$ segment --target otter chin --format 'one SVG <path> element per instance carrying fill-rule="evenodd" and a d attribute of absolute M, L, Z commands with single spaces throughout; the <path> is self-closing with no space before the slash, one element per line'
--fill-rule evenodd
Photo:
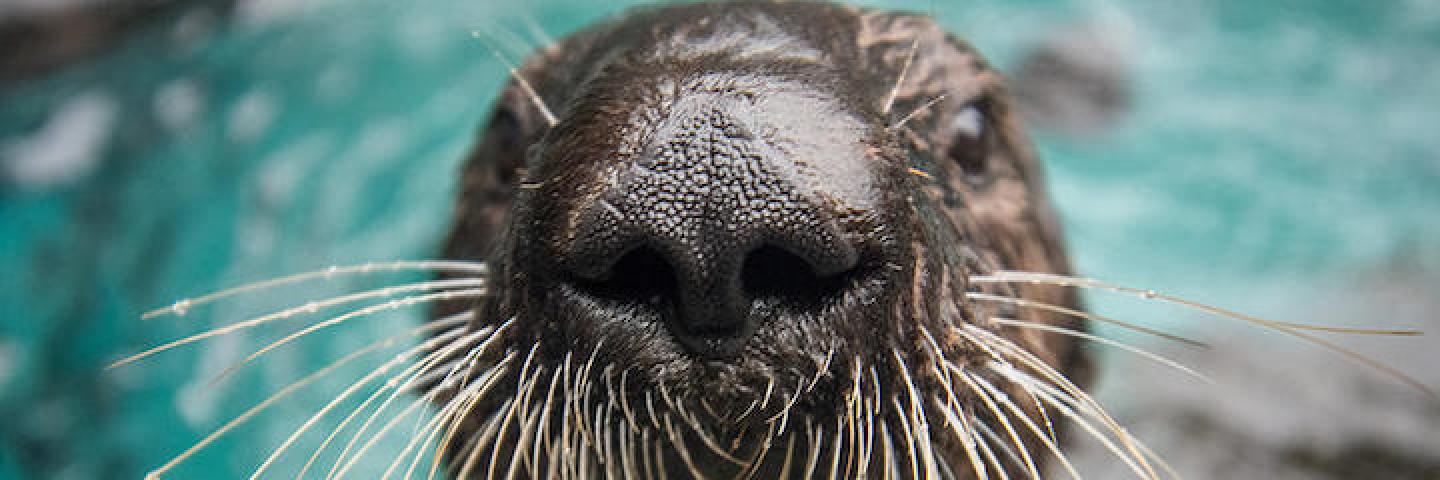
<path fill-rule="evenodd" d="M 970 281 L 997 270 L 1068 274 L 1067 259 L 1035 157 L 1015 119 L 1001 78 L 971 48 L 922 16 L 815 3 L 724 3 L 639 9 L 564 39 L 518 67 L 468 160 L 445 257 L 488 263 L 488 294 L 472 303 L 449 303 L 437 309 L 437 317 L 464 316 L 476 338 L 435 363 L 465 366 L 427 389 L 455 425 L 440 453 L 460 478 L 511 475 L 534 478 L 600 475 L 623 478 L 707 477 L 806 478 L 818 477 L 981 478 L 1036 473 L 1063 436 L 1047 409 L 1085 410 L 1086 359 L 1070 336 L 1044 334 L 1042 327 L 1084 332 L 1075 294 L 1057 285 Z"/>

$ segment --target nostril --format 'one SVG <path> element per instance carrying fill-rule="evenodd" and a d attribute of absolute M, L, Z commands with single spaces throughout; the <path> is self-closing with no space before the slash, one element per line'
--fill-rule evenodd
<path fill-rule="evenodd" d="M 639 247 L 628 252 L 597 276 L 573 275 L 573 284 L 593 296 L 611 302 L 636 308 L 657 309 L 672 301 L 676 295 L 676 277 L 672 267 L 659 252 L 647 247 Z"/>
<path fill-rule="evenodd" d="M 786 249 L 772 245 L 765 245 L 747 254 L 742 272 L 742 285 L 748 297 L 758 300 L 781 301 L 795 307 L 813 308 L 836 296 L 854 276 L 859 265 L 828 275 L 817 274 L 812 264 L 804 258 Z"/>

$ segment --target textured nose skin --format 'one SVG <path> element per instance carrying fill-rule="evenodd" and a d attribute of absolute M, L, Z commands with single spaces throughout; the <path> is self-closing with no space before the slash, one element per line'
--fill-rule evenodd
<path fill-rule="evenodd" d="M 847 271 L 857 264 L 857 249 L 847 242 L 832 214 L 823 207 L 816 192 L 809 191 L 797 180 L 795 163 L 779 149 L 760 138 L 720 110 L 693 111 L 666 125 L 647 150 L 616 175 L 618 182 L 579 218 L 571 269 L 581 277 L 604 278 L 615 271 L 617 261 L 640 249 L 653 252 L 670 272 L 648 272 L 625 269 L 627 275 L 673 275 L 672 306 L 662 317 L 675 338 L 692 353 L 707 360 L 736 357 L 758 327 L 753 309 L 758 293 L 748 288 L 772 266 L 746 260 L 758 250 L 778 251 L 799 260 L 778 268 L 809 268 L 800 278 L 819 278 Z"/>

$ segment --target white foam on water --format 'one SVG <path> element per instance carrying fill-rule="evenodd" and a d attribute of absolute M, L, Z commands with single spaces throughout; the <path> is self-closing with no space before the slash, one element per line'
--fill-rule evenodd
<path fill-rule="evenodd" d="M 176 410 L 191 428 L 199 429 L 213 425 L 221 413 L 221 402 L 225 400 L 227 385 L 221 384 L 211 385 L 212 379 L 235 361 L 243 357 L 242 347 L 246 345 L 247 337 L 240 335 L 226 335 L 215 339 L 200 351 L 197 367 L 193 369 L 190 377 L 186 379 L 175 398 Z"/>
<path fill-rule="evenodd" d="M 180 130 L 193 123 L 205 110 L 204 93 L 200 87 L 193 79 L 184 78 L 171 81 L 158 89 L 152 100 L 152 107 L 157 118 L 164 127 L 172 131 Z"/>
<path fill-rule="evenodd" d="M 44 190 L 73 184 L 91 174 L 101 163 L 105 148 L 109 142 L 119 110 L 118 102 L 109 94 L 97 91 L 91 91 L 76 95 L 66 100 L 55 109 L 42 127 L 28 137 L 6 141 L 0 145 L 0 169 L 8 180 L 27 189 Z"/>
<path fill-rule="evenodd" d="M 353 98 L 360 87 L 360 78 L 354 67 L 337 61 L 325 67 L 323 71 L 316 77 L 314 87 L 315 95 L 331 103 L 337 103 L 343 100 Z"/>
<path fill-rule="evenodd" d="M 227 118 L 227 139 L 237 142 L 250 141 L 256 139 L 272 125 L 279 112 L 278 102 L 272 93 L 261 90 L 252 90 L 239 99 L 231 109 Z"/>
<path fill-rule="evenodd" d="M 324 131 L 309 134 L 278 149 L 261 160 L 255 189 L 259 199 L 265 207 L 278 210 L 286 209 L 291 203 L 295 193 L 306 179 L 306 174 L 318 164 L 326 160 L 328 153 L 334 149 L 334 136 Z"/>

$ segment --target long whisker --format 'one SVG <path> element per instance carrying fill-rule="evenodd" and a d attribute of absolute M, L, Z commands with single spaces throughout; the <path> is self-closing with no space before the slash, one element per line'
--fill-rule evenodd
<path fill-rule="evenodd" d="M 897 422 L 904 440 L 910 472 L 910 478 L 920 478 L 917 448 L 918 439 L 913 436 L 912 429 L 910 422 L 910 416 L 905 413 L 904 409 L 900 404 L 897 396 L 889 397 L 895 413 Z"/>
<path fill-rule="evenodd" d="M 1083 401 L 1110 430 L 1115 433 L 1143 468 L 1142 477 L 1155 478 L 1154 470 L 1135 446 L 1139 441 L 1129 434 L 1127 430 L 1111 417 L 1097 401 L 1062 374 L 1030 352 L 1009 341 L 981 328 L 969 324 L 961 328 L 955 328 L 951 330 L 977 344 L 986 344 L 1002 351 L 1010 358 L 1017 360 L 1042 375 L 1056 386 L 1061 388 L 1075 399 Z M 993 363 L 1009 367 L 1008 363 L 998 361 Z"/>
<path fill-rule="evenodd" d="M 263 324 L 307 313 L 313 313 L 332 306 L 378 297 L 388 297 L 407 292 L 469 287 L 483 287 L 486 282 L 480 278 L 463 278 L 423 282 L 375 289 L 313 302 L 227 325 L 189 336 L 154 347 L 112 363 L 105 368 L 114 369 L 175 348 L 218 336 L 224 335 L 256 327 Z"/>
<path fill-rule="evenodd" d="M 428 294 L 411 296 L 389 301 L 352 311 L 303 328 L 263 347 L 227 368 L 210 381 L 208 385 L 214 385 L 268 352 L 322 329 L 337 325 L 354 318 L 420 304 L 453 299 L 482 297 L 488 293 L 488 289 L 465 289 L 463 290 L 450 290 Z"/>
<path fill-rule="evenodd" d="M 383 478 L 388 478 L 390 472 L 394 470 L 423 435 L 424 441 L 418 445 L 428 445 L 438 433 L 445 423 L 458 422 L 463 414 L 463 406 L 471 404 L 470 400 L 484 397 L 497 382 L 499 376 L 493 373 L 495 369 L 489 369 L 478 382 L 467 385 L 469 371 L 482 352 L 483 348 L 472 348 L 457 365 L 452 366 L 446 376 L 422 398 L 426 400 L 433 400 L 437 393 L 451 388 L 453 384 L 460 383 L 459 390 L 452 399 L 445 404 L 435 417 L 425 428 L 413 435 L 409 443 L 387 470 Z M 429 447 L 422 447 L 415 455 L 403 478 L 410 478 L 421 459 L 424 449 Z M 434 455 L 437 462 L 442 448 L 438 447 Z M 461 373 L 461 377 L 455 377 L 455 373 Z"/>
<path fill-rule="evenodd" d="M 665 430 L 669 437 L 671 445 L 678 454 L 695 480 L 709 478 L 702 473 L 692 458 L 689 450 L 681 436 L 682 435 L 674 425 L 670 414 L 667 413 L 663 415 L 663 421 Z"/>
<path fill-rule="evenodd" d="M 1210 348 L 1208 344 L 1195 340 L 1142 326 L 1137 324 L 1086 312 L 1021 298 L 1017 298 L 978 292 L 966 292 L 967 299 L 1011 304 L 1022 307 L 1037 309 L 1109 324 L 1134 331 L 1202 348 Z"/>
<path fill-rule="evenodd" d="M 807 442 L 809 445 L 809 451 L 807 457 L 804 475 L 800 478 L 814 478 L 819 465 L 819 460 L 823 444 L 823 439 L 822 432 L 823 426 L 817 425 L 810 432 L 807 437 Z"/>
<path fill-rule="evenodd" d="M 532 105 L 537 109 L 549 127 L 553 127 L 559 122 L 543 99 L 531 85 L 529 81 L 521 74 L 515 64 L 503 55 L 495 46 L 490 43 L 484 32 L 476 31 L 471 35 L 485 44 L 495 58 L 507 67 L 509 74 L 529 100 Z"/>
<path fill-rule="evenodd" d="M 485 350 L 490 343 L 510 325 L 510 320 L 493 328 L 456 339 L 448 333 L 431 339 L 423 344 L 428 350 L 440 345 L 445 346 L 429 353 L 418 362 L 407 367 L 389 379 L 348 414 L 314 450 L 296 476 L 297 480 L 304 477 L 323 451 L 358 415 L 366 410 L 369 405 L 391 388 L 400 391 L 420 378 L 435 360 L 451 354 L 456 350 L 475 342 L 480 338 L 488 336 L 481 344 L 471 350 Z M 337 458 L 336 464 L 327 475 L 333 474 L 334 469 L 347 453 L 364 428 L 362 427 L 345 447 Z M 488 376 L 501 369 L 509 361 L 508 356 L 481 375 Z M 405 382 L 395 383 L 403 378 L 409 378 Z M 452 332 L 458 336 L 464 331 Z M 383 371 L 377 375 L 383 375 Z"/>
<path fill-rule="evenodd" d="M 1000 460 L 990 442 L 980 433 L 983 431 L 993 435 L 977 417 L 972 425 L 967 430 L 971 436 L 971 440 L 994 471 L 997 477 L 1001 480 L 1010 480 L 1009 471 Z"/>
<path fill-rule="evenodd" d="M 1143 468 L 1135 461 L 1141 453 L 1129 448 L 1122 448 L 1075 409 L 1081 408 L 1093 414 L 1099 419 L 1104 414 L 1081 406 L 1081 401 L 1063 393 L 1044 383 L 1010 367 L 991 365 L 990 369 L 1011 381 L 1021 385 L 1037 397 L 1054 408 L 1100 442 L 1108 450 L 1127 465 L 1129 469 L 1139 477 L 1154 479 L 1159 477 Z M 1145 454 L 1159 461 L 1160 459 L 1152 454 Z M 1168 466 L 1162 462 L 1162 468 L 1170 470 Z M 1126 442 L 1122 435 L 1117 435 L 1122 437 L 1121 441 Z M 1171 476 L 1179 479 L 1178 475 Z M 1136 446 L 1143 445 L 1136 442 Z M 1143 451 L 1149 452 L 1148 448 Z"/>
<path fill-rule="evenodd" d="M 994 454 L 997 449 L 1010 464 L 1020 467 L 1026 467 L 1026 463 L 1029 459 L 1028 454 L 1022 460 L 1022 454 L 1017 452 L 1005 438 L 984 422 L 976 422 L 975 431 L 983 436 L 991 447 L 992 460 L 995 464 L 997 471 L 1007 471 L 999 461 L 999 455 Z M 1037 476 L 1027 470 L 1024 474 L 1031 480 L 1040 480 Z"/>
<path fill-rule="evenodd" d="M 429 445 L 444 423 L 448 422 L 454 410 L 452 406 L 448 405 L 436 414 L 419 429 L 411 434 L 410 439 L 393 461 L 389 465 L 380 477 L 383 480 L 391 477 L 412 451 L 415 451 L 414 459 L 403 478 L 410 478 L 416 465 L 422 457 L 427 447 L 420 445 Z M 425 396 L 422 400 L 429 400 L 429 396 Z"/>
<path fill-rule="evenodd" d="M 992 321 L 1000 325 L 1044 331 L 1078 338 L 1125 350 L 1178 370 L 1194 378 L 1213 385 L 1215 381 L 1207 376 L 1168 358 L 1140 348 L 1110 339 L 1071 329 L 1038 323 L 1021 321 L 999 317 L 992 317 Z"/>
<path fill-rule="evenodd" d="M 1039 479 L 1039 471 L 1032 455 L 1021 438 L 1019 432 L 1008 419 L 1008 415 L 999 407 L 996 401 L 988 391 L 974 386 L 970 374 L 961 371 L 958 376 L 962 382 L 971 385 L 971 389 L 993 415 L 995 420 L 999 422 L 1008 435 L 1013 446 L 1016 459 L 1028 472 L 1031 479 Z M 1003 442 L 997 441 L 998 444 L 1003 446 Z"/>
<path fill-rule="evenodd" d="M 305 387 L 345 365 L 368 354 L 394 345 L 398 338 L 406 335 L 399 335 L 361 348 L 302 378 L 286 386 L 223 425 L 168 462 L 147 474 L 146 479 L 157 479 L 219 438 L 235 428 L 242 425 L 280 400 Z"/>
<path fill-rule="evenodd" d="M 837 418 L 837 422 L 834 435 L 831 444 L 831 453 L 830 474 L 831 478 L 836 478 L 836 472 L 840 471 L 840 461 L 842 452 L 846 439 L 846 430 L 842 419 Z M 850 472 L 853 466 L 848 462 L 844 465 L 845 469 L 844 479 L 852 476 Z M 808 426 L 814 421 L 808 414 L 805 419 Z M 823 426 L 817 425 L 816 429 Z"/>
<path fill-rule="evenodd" d="M 787 479 L 791 478 L 791 470 L 793 463 L 795 442 L 798 435 L 791 435 L 788 438 L 780 474 L 777 478 Z"/>
<path fill-rule="evenodd" d="M 1219 316 L 1280 330 L 1301 330 L 1348 334 L 1394 336 L 1416 336 L 1423 335 L 1422 331 L 1403 329 L 1383 329 L 1343 327 L 1286 322 L 1259 318 L 1219 307 L 1165 294 L 1152 290 L 1117 285 L 1093 279 L 1038 272 L 1006 271 L 1001 270 L 984 275 L 974 275 L 969 278 L 970 283 L 1026 283 L 1105 290 L 1178 305 Z"/>
<path fill-rule="evenodd" d="M 463 462 L 454 478 L 476 478 L 471 475 L 479 465 L 482 454 L 492 441 L 498 441 L 497 436 L 499 424 L 505 412 L 512 408 L 515 399 L 511 397 L 506 399 L 485 421 L 480 431 L 464 444 L 462 449 L 466 451 Z M 512 350 L 507 352 L 507 359 L 513 359 L 518 354 Z"/>
<path fill-rule="evenodd" d="M 1017 419 L 1030 430 L 1032 434 L 1044 444 L 1047 448 L 1060 462 L 1072 478 L 1079 480 L 1081 476 L 1065 454 L 1061 451 L 1056 443 L 1033 421 L 1004 392 L 987 380 L 972 373 L 962 372 L 962 380 L 973 389 L 979 388 L 985 391 L 989 397 L 997 401 L 1009 411 L 1013 417 Z"/>
<path fill-rule="evenodd" d="M 436 344 L 449 341 L 462 332 L 456 329 L 437 336 L 391 359 L 352 384 L 335 396 L 328 403 L 315 413 L 279 445 L 271 453 L 251 475 L 250 480 L 256 480 L 272 465 L 275 460 L 316 423 L 342 402 L 367 384 L 420 352 L 429 350 Z M 474 315 L 468 311 L 467 314 L 446 317 L 411 330 L 410 335 L 418 335 L 462 325 Z"/>
<path fill-rule="evenodd" d="M 379 416 L 389 405 L 418 381 L 439 359 L 448 357 L 458 350 L 468 347 L 475 351 L 485 351 L 500 336 L 498 330 L 509 325 L 508 321 L 498 327 L 496 332 L 486 334 L 482 331 L 475 332 L 449 343 L 429 354 L 419 362 L 409 366 L 388 380 L 383 388 L 379 389 L 336 427 L 336 434 L 371 402 L 390 389 L 390 395 L 377 406 L 375 411 L 362 423 L 343 448 L 325 478 L 333 478 L 357 442 Z M 327 439 L 319 448 L 325 447 L 331 439 Z M 319 453 L 318 448 L 314 455 Z M 478 340 L 485 337 L 484 341 Z M 480 343 L 472 347 L 476 342 Z M 497 365 L 495 369 L 501 368 Z"/>
<path fill-rule="evenodd" d="M 442 460 L 453 440 L 454 436 L 458 433 L 465 416 L 473 411 L 474 405 L 480 401 L 484 395 L 482 392 L 456 397 L 450 402 L 458 405 L 458 410 L 440 443 L 436 453 L 433 457 L 427 478 L 429 480 L 435 478 Z M 511 354 L 506 356 L 497 366 L 504 365 L 508 367 L 509 362 L 515 357 Z M 492 381 L 499 378 L 499 375 L 487 375 L 486 381 Z M 482 433 L 475 437 L 477 442 L 486 435 Z"/>
<path fill-rule="evenodd" d="M 932 107 L 936 104 L 948 97 L 943 94 L 935 97 L 913 110 L 895 123 L 887 127 L 887 130 L 893 131 L 901 128 L 909 121 L 922 112 Z"/>
<path fill-rule="evenodd" d="M 496 448 L 492 450 L 486 471 L 485 478 L 490 479 L 498 478 L 497 471 L 501 450 L 499 446 L 507 437 L 513 419 L 519 414 L 519 410 L 525 407 L 525 399 L 523 395 L 530 385 L 539 380 L 530 372 L 534 357 L 538 349 L 539 343 L 532 345 L 525 359 L 522 363 L 517 377 L 516 393 L 510 398 L 514 400 L 504 414 L 500 421 L 499 430 L 495 438 Z"/>
<path fill-rule="evenodd" d="M 546 453 L 545 460 L 553 462 L 549 454 L 550 440 L 549 436 L 552 413 L 555 401 L 557 389 L 563 376 L 563 371 L 556 367 L 551 373 L 550 380 L 538 418 L 540 423 L 535 429 L 537 433 L 530 448 L 530 467 L 533 475 L 538 475 L 541 463 L 542 453 Z"/>
<path fill-rule="evenodd" d="M 142 315 L 143 320 L 165 315 L 182 316 L 195 307 L 239 294 L 258 291 L 320 278 L 327 279 L 355 274 L 408 271 L 467 273 L 482 277 L 488 274 L 489 269 L 486 264 L 477 262 L 438 260 L 417 261 L 376 262 L 347 266 L 332 266 L 324 269 L 281 277 L 247 284 L 196 297 L 179 300 L 167 307 L 152 310 Z"/>
<path fill-rule="evenodd" d="M 927 477 L 935 476 L 936 461 L 929 432 L 929 427 L 924 404 L 911 376 L 908 366 L 898 350 L 892 349 L 892 357 L 896 360 L 908 399 L 911 421 L 914 438 L 914 442 L 918 444 L 921 464 L 924 468 Z"/>
<path fill-rule="evenodd" d="M 900 478 L 899 469 L 895 458 L 896 452 L 892 436 L 889 431 L 888 426 L 888 422 L 879 422 L 884 457 L 884 478 L 891 479 Z"/>
<path fill-rule="evenodd" d="M 983 479 L 988 478 L 985 472 L 985 465 L 979 456 L 973 437 L 973 433 L 964 417 L 964 413 L 958 413 L 950 406 L 946 405 L 938 398 L 931 398 L 937 410 L 941 412 L 955 437 L 961 444 L 976 474 L 976 479 Z"/>
<path fill-rule="evenodd" d="M 402 421 L 421 407 L 427 404 L 430 395 L 411 400 L 410 405 L 384 424 L 351 456 L 346 464 L 331 479 L 343 479 L 348 472 L 356 465 L 360 458 Z"/>
<path fill-rule="evenodd" d="M 985 276 L 972 276 L 970 281 L 978 283 L 1008 283 L 1017 282 L 1089 288 L 1113 291 L 1174 304 L 1264 327 L 1296 337 L 1327 349 L 1355 362 L 1368 367 L 1420 391 L 1435 400 L 1440 402 L 1440 393 L 1424 383 L 1384 363 L 1333 342 L 1305 332 L 1308 331 L 1371 335 L 1408 336 L 1422 335 L 1423 332 L 1411 330 L 1365 329 L 1312 325 L 1266 320 L 1217 307 L 1159 293 L 1154 291 L 1114 285 L 1089 279 L 1042 273 L 999 271 Z"/>
<path fill-rule="evenodd" d="M 919 41 L 918 38 L 912 41 L 901 70 L 896 79 L 895 83 L 882 106 L 881 113 L 885 115 L 889 114 L 897 97 L 904 83 L 917 51 Z"/>

